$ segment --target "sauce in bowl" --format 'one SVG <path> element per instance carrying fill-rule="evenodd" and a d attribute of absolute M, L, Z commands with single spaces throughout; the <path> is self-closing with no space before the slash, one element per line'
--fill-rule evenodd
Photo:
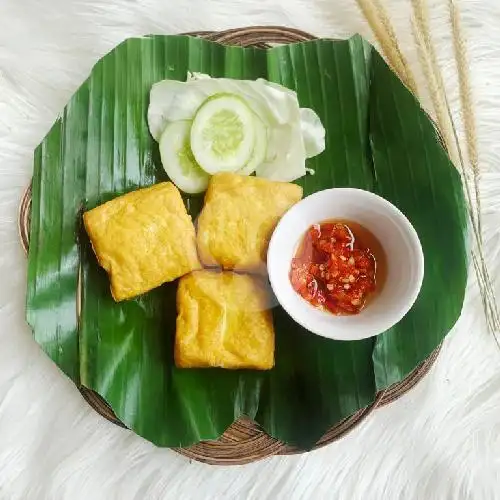
<path fill-rule="evenodd" d="M 375 294 L 382 287 L 386 269 L 385 257 L 381 244 L 366 228 L 354 222 L 341 220 L 333 220 L 312 225 L 306 233 L 291 263 L 290 278 L 293 289 L 314 306 L 330 312 L 335 315 L 349 315 L 358 314 Z"/>

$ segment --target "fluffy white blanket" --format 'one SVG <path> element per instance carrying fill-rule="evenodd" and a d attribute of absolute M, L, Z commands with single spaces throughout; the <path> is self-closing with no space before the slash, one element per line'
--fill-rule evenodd
<path fill-rule="evenodd" d="M 448 339 L 432 373 L 404 398 L 374 414 L 365 424 L 339 442 L 316 452 L 294 457 L 273 458 L 247 466 L 220 469 L 190 462 L 168 450 L 158 449 L 131 433 L 110 424 L 90 410 L 75 388 L 40 351 L 24 321 L 26 261 L 19 244 L 16 221 L 18 201 L 32 171 L 32 151 L 97 59 L 126 37 L 150 33 L 174 33 L 200 29 L 215 30 L 248 25 L 270 24 L 294 26 L 321 36 L 340 37 L 359 32 L 374 42 L 374 35 L 354 0 L 169 0 L 2 0 L 0 4 L 0 475 L 0 499 L 191 499 L 230 498 L 449 499 L 491 499 L 500 497 L 500 350 L 486 328 L 473 271 L 462 317 Z M 471 81 L 477 124 L 485 246 L 492 276 L 499 278 L 500 176 L 500 5 L 497 0 L 464 0 L 460 2 L 464 35 L 468 41 Z M 456 71 L 446 0 L 431 0 L 430 18 L 433 37 L 454 117 L 461 123 Z M 411 28 L 411 4 L 409 0 L 384 0 L 403 51 L 416 78 L 422 101 L 432 111 L 428 82 L 423 75 Z"/>

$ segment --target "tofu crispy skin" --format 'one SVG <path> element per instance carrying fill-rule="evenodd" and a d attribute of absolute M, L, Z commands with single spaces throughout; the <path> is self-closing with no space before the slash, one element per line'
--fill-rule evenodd
<path fill-rule="evenodd" d="M 216 272 L 205 270 L 195 272 L 181 278 L 177 293 L 177 306 L 178 312 L 175 345 L 175 362 L 177 367 L 186 368 L 219 367 L 229 369 L 249 369 L 268 370 L 274 366 L 274 348 L 275 342 L 269 294 L 261 278 L 229 272 Z"/>
<path fill-rule="evenodd" d="M 287 210 L 302 198 L 302 188 L 296 184 L 272 181 L 266 179 L 227 173 L 213 175 L 205 196 L 205 204 L 198 220 L 197 245 L 201 261 L 208 266 L 219 266 L 225 269 L 262 273 L 266 271 L 265 264 L 269 240 L 277 223 Z"/>
<path fill-rule="evenodd" d="M 197 254 L 195 231 L 191 218 L 187 212 L 178 189 L 169 181 L 126 194 L 85 213 L 83 217 L 85 227 L 100 265 L 109 273 L 112 295 L 116 301 L 132 298 L 201 267 Z"/>

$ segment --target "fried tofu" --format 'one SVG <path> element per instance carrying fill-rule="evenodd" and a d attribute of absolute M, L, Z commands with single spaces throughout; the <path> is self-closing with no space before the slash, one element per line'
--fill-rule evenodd
<path fill-rule="evenodd" d="M 269 240 L 276 225 L 285 212 L 302 198 L 302 188 L 294 184 L 272 181 L 266 179 L 229 173 L 213 175 L 206 192 L 204 207 L 198 220 L 197 244 L 200 257 L 203 263 L 208 266 L 219 266 L 225 269 L 262 273 L 266 270 L 265 264 Z"/>
<path fill-rule="evenodd" d="M 85 227 L 100 265 L 109 273 L 113 298 L 118 301 L 134 297 L 201 267 L 197 254 L 194 224 L 187 212 L 178 189 L 169 181 L 123 195 L 85 213 L 83 217 Z"/>
<path fill-rule="evenodd" d="M 204 270 L 195 272 L 181 278 L 177 293 L 177 306 L 178 310 L 175 345 L 175 362 L 177 367 L 185 368 L 218 367 L 229 369 L 249 369 L 268 370 L 274 366 L 274 347 L 275 343 L 269 292 L 260 278 L 228 272 L 217 272 Z"/>

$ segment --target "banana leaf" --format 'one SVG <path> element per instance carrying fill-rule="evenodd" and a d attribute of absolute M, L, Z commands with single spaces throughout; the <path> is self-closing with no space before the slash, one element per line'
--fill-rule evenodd
<path fill-rule="evenodd" d="M 322 40 L 267 49 L 228 47 L 186 36 L 152 36 L 127 40 L 97 63 L 91 74 L 70 100 L 63 113 L 35 152 L 27 305 L 27 316 L 36 340 L 70 379 L 99 393 L 128 427 L 159 446 L 186 446 L 198 441 L 217 438 L 233 421 L 243 414 L 255 419 L 270 435 L 305 449 L 310 448 L 330 426 L 373 401 L 377 391 L 401 380 L 439 345 L 460 315 L 465 291 L 467 263 L 465 205 L 460 177 L 443 149 L 433 125 L 416 100 L 392 72 L 378 53 L 359 36 L 340 41 Z M 308 161 L 317 174 L 299 180 L 306 195 L 322 189 L 349 186 L 375 191 L 399 207 L 416 227 L 425 253 L 425 279 L 418 300 L 402 321 L 378 337 L 354 342 L 339 342 L 312 335 L 295 323 L 279 306 L 273 310 L 276 335 L 276 367 L 268 372 L 218 370 L 176 370 L 172 353 L 176 313 L 175 298 L 177 283 L 169 283 L 136 299 L 117 304 L 110 297 L 108 277 L 98 265 L 81 224 L 81 212 L 119 195 L 165 179 L 156 142 L 149 135 L 146 119 L 149 91 L 153 83 L 166 78 L 185 80 L 187 71 L 200 71 L 218 77 L 253 79 L 262 77 L 296 90 L 302 107 L 311 107 L 318 113 L 327 131 L 326 152 Z M 194 219 L 202 206 L 202 198 L 185 196 L 186 206 Z M 79 287 L 81 291 L 81 312 L 77 317 Z"/>

